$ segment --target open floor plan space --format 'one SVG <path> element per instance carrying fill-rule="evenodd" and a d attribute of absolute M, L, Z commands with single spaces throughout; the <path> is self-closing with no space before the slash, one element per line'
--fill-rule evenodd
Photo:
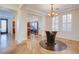
<path fill-rule="evenodd" d="M 48 50 L 44 49 L 46 48 L 41 47 L 41 45 L 39 44 L 41 40 L 41 37 L 39 36 L 35 36 L 35 38 L 30 39 L 23 41 L 21 44 L 20 43 L 14 51 L 14 53 L 20 54 L 18 53 L 23 54 L 54 54 L 52 53 L 57 54 L 69 54 L 73 53 L 73 54 L 77 53 L 78 55 L 79 51 L 79 47 L 77 46 L 79 46 L 79 42 L 71 40 L 69 40 L 61 38 L 56 38 L 56 40 L 63 42 L 65 45 L 66 43 L 66 48 L 62 50 L 56 51 L 52 50 L 54 51 Z M 58 50 L 60 48 L 61 50 L 61 47 L 56 47 Z M 42 38 L 45 40 L 46 40 L 46 38 Z"/>
<path fill-rule="evenodd" d="M 79 4 L 0 4 L 0 54 L 79 54 L 79 25 L 78 27 L 79 23 Z"/>

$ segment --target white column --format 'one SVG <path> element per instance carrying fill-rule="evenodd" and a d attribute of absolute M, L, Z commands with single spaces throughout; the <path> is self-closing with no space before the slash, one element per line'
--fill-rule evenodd
<path fill-rule="evenodd" d="M 24 14 L 20 9 L 17 14 L 16 23 L 16 39 L 18 43 L 20 43 L 27 39 L 27 21 Z"/>

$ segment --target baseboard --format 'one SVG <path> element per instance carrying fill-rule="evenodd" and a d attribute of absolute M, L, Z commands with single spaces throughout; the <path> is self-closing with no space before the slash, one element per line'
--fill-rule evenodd
<path fill-rule="evenodd" d="M 75 39 L 67 38 L 61 36 L 57 36 L 57 38 L 66 39 L 68 40 L 79 41 L 79 39 Z"/>

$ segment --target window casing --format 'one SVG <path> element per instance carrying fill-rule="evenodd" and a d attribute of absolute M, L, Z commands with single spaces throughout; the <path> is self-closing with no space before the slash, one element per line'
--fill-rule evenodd
<path fill-rule="evenodd" d="M 65 32 L 70 32 L 71 30 L 72 18 L 72 14 L 66 14 L 62 16 L 62 28 L 64 29 L 61 29 Z"/>
<path fill-rule="evenodd" d="M 59 26 L 58 22 L 59 24 L 58 17 L 59 16 L 55 16 L 53 17 L 52 18 L 52 30 L 54 31 L 58 31 L 59 30 Z"/>

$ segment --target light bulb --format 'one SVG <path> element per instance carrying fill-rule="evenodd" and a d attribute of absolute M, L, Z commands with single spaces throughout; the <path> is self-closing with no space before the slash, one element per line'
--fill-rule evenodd
<path fill-rule="evenodd" d="M 55 15 L 57 16 L 59 14 L 56 13 Z"/>
<path fill-rule="evenodd" d="M 51 16 L 49 13 L 48 16 Z"/>
<path fill-rule="evenodd" d="M 52 15 L 56 14 L 54 13 L 53 11 Z"/>

